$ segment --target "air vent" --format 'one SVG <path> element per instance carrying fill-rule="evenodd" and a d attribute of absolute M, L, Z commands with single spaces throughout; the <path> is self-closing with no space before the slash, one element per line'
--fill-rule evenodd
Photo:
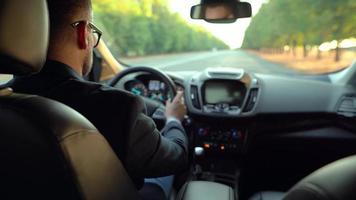
<path fill-rule="evenodd" d="M 191 86 L 191 98 L 193 106 L 198 109 L 201 109 L 200 100 L 199 102 L 198 87 L 196 86 Z"/>
<path fill-rule="evenodd" d="M 212 78 L 222 78 L 237 79 L 241 79 L 244 75 L 245 73 L 243 69 L 229 68 L 223 67 L 225 68 L 211 68 L 207 69 L 207 75 L 211 77 Z"/>
<path fill-rule="evenodd" d="M 243 111 L 244 112 L 251 112 L 255 106 L 257 101 L 258 95 L 258 89 L 256 88 L 252 89 L 251 89 L 247 100 L 246 105 Z"/>
<path fill-rule="evenodd" d="M 234 79 L 239 78 L 244 74 L 240 73 L 232 73 L 216 72 L 209 72 L 209 75 L 212 77 L 216 78 L 220 77 L 227 78 L 232 78 Z"/>
<path fill-rule="evenodd" d="M 348 117 L 355 117 L 356 115 L 356 97 L 352 97 L 348 96 L 350 97 L 344 97 L 342 98 L 339 106 L 337 111 L 338 113 L 339 114 Z"/>

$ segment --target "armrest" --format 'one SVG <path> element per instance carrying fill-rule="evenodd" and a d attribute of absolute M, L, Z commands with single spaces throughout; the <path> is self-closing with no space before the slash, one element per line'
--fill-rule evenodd
<path fill-rule="evenodd" d="M 185 184 L 180 191 L 178 195 L 177 200 L 234 200 L 234 193 L 232 188 L 228 186 L 219 183 L 204 181 L 192 181 Z"/>

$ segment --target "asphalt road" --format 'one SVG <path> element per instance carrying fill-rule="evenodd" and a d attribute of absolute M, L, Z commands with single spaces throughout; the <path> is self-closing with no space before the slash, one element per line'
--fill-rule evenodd
<path fill-rule="evenodd" d="M 136 66 L 146 66 L 153 67 L 161 69 L 165 71 L 202 71 L 208 68 L 218 67 L 241 68 L 249 72 L 271 74 L 295 75 L 296 72 L 280 64 L 271 62 L 263 59 L 255 55 L 243 50 L 227 50 L 223 51 L 219 51 L 187 53 L 167 55 L 150 56 L 146 57 L 137 58 L 123 59 L 123 61 L 131 65 Z"/>

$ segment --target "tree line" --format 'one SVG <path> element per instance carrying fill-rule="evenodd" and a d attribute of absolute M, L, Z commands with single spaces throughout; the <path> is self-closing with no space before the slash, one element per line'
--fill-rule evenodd
<path fill-rule="evenodd" d="M 246 48 L 259 50 L 265 48 L 278 50 L 287 45 L 290 47 L 294 55 L 298 46 L 303 47 L 304 57 L 308 56 L 308 47 L 313 46 L 319 47 L 324 42 L 336 40 L 337 44 L 335 56 L 335 62 L 340 59 L 339 43 L 344 39 L 356 37 L 356 0 L 269 0 L 268 3 L 263 4 L 259 12 L 253 18 L 246 32 L 242 48 Z M 319 50 L 318 56 L 321 54 Z"/>
<path fill-rule="evenodd" d="M 198 51 L 209 50 L 213 48 L 220 49 L 226 49 L 227 45 L 200 27 L 190 25 L 176 13 L 170 11 L 166 0 L 93 0 L 94 20 L 104 32 L 104 38 L 107 44 L 115 55 L 126 56 L 138 56 L 167 53 L 174 53 L 192 51 Z"/>

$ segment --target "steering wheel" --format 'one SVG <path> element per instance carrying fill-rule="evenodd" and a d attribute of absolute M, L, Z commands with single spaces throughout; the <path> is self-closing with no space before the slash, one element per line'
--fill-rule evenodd
<path fill-rule="evenodd" d="M 139 66 L 141 67 L 134 67 L 128 68 L 121 72 L 116 75 L 109 83 L 110 86 L 115 87 L 119 82 L 122 79 L 127 75 L 139 72 L 145 72 L 153 75 L 157 77 L 168 86 L 168 93 L 174 96 L 176 96 L 176 88 L 175 84 L 172 79 L 163 72 L 157 69 L 152 68 L 143 66 Z M 143 97 L 146 107 L 146 114 L 155 120 L 160 121 L 165 121 L 165 106 L 161 103 L 157 101 L 147 98 Z"/>

